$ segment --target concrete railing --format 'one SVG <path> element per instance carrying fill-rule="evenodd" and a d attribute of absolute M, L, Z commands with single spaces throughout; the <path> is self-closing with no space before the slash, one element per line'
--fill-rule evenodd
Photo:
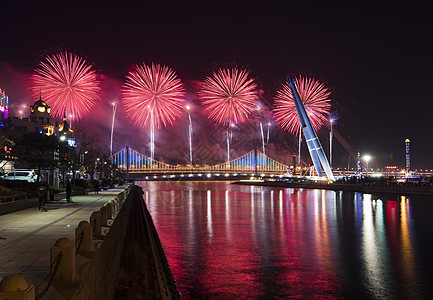
<path fill-rule="evenodd" d="M 102 244 L 93 258 L 87 271 L 80 281 L 79 286 L 72 299 L 114 299 L 119 298 L 134 299 L 138 297 L 146 299 L 177 299 L 181 297 L 171 273 L 162 247 L 154 226 L 143 199 L 141 188 L 132 185 L 130 193 L 125 199 L 125 194 L 117 196 L 119 202 L 125 200 Z M 116 208 L 116 203 L 113 203 L 112 207 Z M 97 215 L 102 218 L 102 213 Z"/>

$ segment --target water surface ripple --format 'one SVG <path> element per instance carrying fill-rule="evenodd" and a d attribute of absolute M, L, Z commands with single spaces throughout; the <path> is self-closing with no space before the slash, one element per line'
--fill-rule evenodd
<path fill-rule="evenodd" d="M 239 298 L 270 299 L 274 298 L 359 299 L 420 299 L 433 297 L 433 242 L 433 226 L 431 221 L 433 210 L 433 199 L 425 197 L 383 196 L 357 193 L 299 189 L 245 186 L 221 182 L 138 182 L 143 187 L 145 200 L 166 252 L 171 269 L 185 299 L 228 299 Z"/>

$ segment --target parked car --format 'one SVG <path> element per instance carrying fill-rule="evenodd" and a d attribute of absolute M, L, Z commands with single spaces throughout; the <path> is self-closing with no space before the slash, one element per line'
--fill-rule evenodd
<path fill-rule="evenodd" d="M 36 182 L 37 177 L 33 170 L 17 170 L 6 173 L 5 175 L 1 176 L 1 178 L 8 180 L 24 180 L 28 182 Z"/>

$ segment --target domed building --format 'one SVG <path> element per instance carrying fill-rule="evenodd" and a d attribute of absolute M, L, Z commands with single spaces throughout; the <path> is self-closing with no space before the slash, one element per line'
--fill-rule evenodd
<path fill-rule="evenodd" d="M 19 111 L 21 117 L 8 118 L 5 122 L 6 126 L 0 128 L 1 132 L 0 133 L 6 137 L 13 143 L 19 141 L 26 133 L 35 133 L 44 134 L 49 136 L 54 135 L 58 136 L 60 140 L 67 142 L 69 146 L 75 146 L 75 141 L 73 137 L 73 131 L 68 123 L 66 119 L 66 114 L 64 115 L 63 120 L 60 124 L 57 120 L 53 120 L 51 116 L 51 107 L 43 100 L 41 95 L 39 95 L 39 99 L 30 106 L 30 116 L 25 118 L 22 117 L 22 111 Z M 14 158 L 9 157 L 11 152 L 11 148 L 6 146 L 4 148 L 0 148 L 0 161 L 3 167 L 0 170 L 4 173 L 11 171 L 15 168 Z M 58 186 L 58 169 L 56 168 L 54 172 L 53 182 L 54 186 Z M 53 160 L 59 160 L 58 154 L 53 153 Z"/>
<path fill-rule="evenodd" d="M 19 138 L 23 135 L 30 132 L 37 132 L 41 134 L 52 135 L 54 134 L 59 135 L 64 135 L 68 138 L 70 138 L 73 132 L 68 123 L 66 119 L 66 114 L 63 118 L 63 120 L 59 126 L 57 122 L 53 122 L 51 115 L 51 109 L 49 105 L 43 100 L 41 94 L 38 99 L 30 108 L 30 116 L 27 118 L 23 118 L 13 117 L 12 119 L 8 119 L 8 125 L 6 129 L 8 135 L 15 138 Z"/>
<path fill-rule="evenodd" d="M 54 127 L 51 123 L 51 114 L 50 116 L 51 109 L 46 102 L 42 101 L 41 94 L 39 98 L 30 108 L 30 122 L 34 127 L 30 132 L 36 132 L 45 133 L 46 135 L 50 135 L 54 134 Z"/>

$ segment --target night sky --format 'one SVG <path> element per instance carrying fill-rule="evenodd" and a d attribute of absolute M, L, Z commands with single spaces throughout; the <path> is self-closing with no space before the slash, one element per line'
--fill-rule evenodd
<path fill-rule="evenodd" d="M 422 4 L 407 6 L 378 6 L 361 2 L 344 6 L 329 6 L 325 2 L 318 6 L 313 3 L 294 5 L 256 1 L 232 3 L 228 1 L 178 2 L 137 6 L 120 1 L 115 5 L 65 2 L 49 5 L 35 1 L 31 4 L 1 4 L 0 88 L 5 89 L 11 103 L 22 101 L 28 92 L 23 81 L 46 55 L 65 49 L 82 56 L 100 72 L 116 82 L 122 82 L 130 67 L 136 64 L 156 62 L 170 66 L 182 79 L 187 81 L 202 80 L 216 68 L 235 65 L 248 68 L 270 104 L 273 96 L 288 72 L 294 75 L 308 75 L 324 82 L 332 91 L 333 110 L 337 110 L 341 117 L 335 127 L 354 149 L 374 157 L 370 163 L 375 167 L 390 165 L 404 166 L 404 142 L 407 137 L 411 140 L 412 168 L 433 168 L 432 150 L 433 142 L 431 135 L 433 103 L 431 93 L 433 63 L 431 8 Z M 347 152 L 335 141 L 334 163 L 343 167 L 347 164 Z M 321 132 L 322 145 L 328 145 L 326 132 Z"/>

